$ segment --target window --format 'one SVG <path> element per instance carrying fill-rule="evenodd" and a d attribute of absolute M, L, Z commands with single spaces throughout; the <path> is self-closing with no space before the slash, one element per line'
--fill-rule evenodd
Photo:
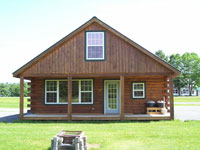
<path fill-rule="evenodd" d="M 108 83 L 108 109 L 115 110 L 118 108 L 117 100 L 118 98 L 118 94 L 117 83 Z"/>
<path fill-rule="evenodd" d="M 133 83 L 132 84 L 132 98 L 145 98 L 145 83 L 143 82 L 136 82 L 138 83 L 135 82 Z"/>
<path fill-rule="evenodd" d="M 81 95 L 80 93 L 81 101 L 82 102 L 86 102 L 87 103 L 92 101 L 92 96 L 93 92 L 92 87 L 92 82 L 90 81 L 84 80 L 86 81 L 81 81 L 81 90 L 80 91 Z"/>
<path fill-rule="evenodd" d="M 182 92 L 182 94 L 189 94 L 189 89 L 183 89 Z"/>
<path fill-rule="evenodd" d="M 104 60 L 105 54 L 105 45 L 104 40 L 105 36 L 105 32 L 94 32 L 89 31 L 87 32 L 86 33 L 86 60 Z"/>
<path fill-rule="evenodd" d="M 58 92 L 59 90 L 59 95 L 58 99 L 60 103 L 66 103 L 67 102 L 68 94 L 68 85 L 67 81 L 60 81 L 58 82 L 59 84 L 59 88 Z"/>
<path fill-rule="evenodd" d="M 178 89 L 174 89 L 174 94 L 178 94 Z"/>
<path fill-rule="evenodd" d="M 79 103 L 79 81 L 72 81 L 72 103 Z"/>
<path fill-rule="evenodd" d="M 45 104 L 67 104 L 68 100 L 68 81 L 66 80 L 45 80 Z M 72 81 L 72 104 L 93 104 L 93 80 L 91 79 L 78 79 Z"/>
<path fill-rule="evenodd" d="M 51 104 L 60 103 L 66 103 L 67 101 L 68 94 L 67 91 L 67 80 L 46 80 L 45 83 L 45 103 Z"/>

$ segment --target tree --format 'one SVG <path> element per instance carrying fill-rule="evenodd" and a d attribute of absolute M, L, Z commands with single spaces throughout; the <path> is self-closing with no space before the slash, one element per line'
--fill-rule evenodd
<path fill-rule="evenodd" d="M 20 87 L 19 83 L 0 83 L 0 96 L 5 97 L 18 97 L 20 93 Z M 28 85 L 25 81 L 24 86 L 24 96 L 27 96 L 28 94 Z"/>
<path fill-rule="evenodd" d="M 170 56 L 165 55 L 165 54 L 162 50 L 158 50 L 155 54 L 159 57 L 167 62 L 176 68 L 181 71 L 181 73 L 178 77 L 174 78 L 174 84 L 175 88 L 177 88 L 179 92 L 179 96 L 180 94 L 180 89 L 187 86 L 189 89 L 189 94 L 190 96 L 192 95 L 192 91 L 195 87 L 195 90 L 199 85 L 200 87 L 200 57 L 195 53 L 185 53 L 181 56 L 180 54 L 173 54 Z"/>
<path fill-rule="evenodd" d="M 192 90 L 197 88 L 197 86 L 200 86 L 200 60 L 199 56 L 195 53 L 185 53 L 180 57 L 182 58 L 181 61 L 181 71 L 188 87 L 189 89 L 189 94 L 191 97 L 192 93 Z"/>
<path fill-rule="evenodd" d="M 187 83 L 186 80 L 185 80 L 183 75 L 182 72 L 181 72 L 179 76 L 174 78 L 173 83 L 174 83 L 174 87 L 179 90 L 178 91 L 179 96 L 181 95 L 180 90 L 181 92 L 181 88 L 185 87 Z M 181 70 L 182 58 L 180 54 L 172 54 L 169 58 L 169 63 L 173 66 L 179 70 Z"/>
<path fill-rule="evenodd" d="M 18 97 L 19 96 L 19 92 L 20 88 L 19 90 L 19 84 L 17 83 L 11 83 L 13 84 L 9 84 L 9 88 L 10 94 L 9 96 L 14 97 Z"/>
<path fill-rule="evenodd" d="M 28 90 L 29 86 L 28 86 L 27 82 L 24 82 L 24 96 L 28 96 L 28 92 L 29 94 Z"/>
<path fill-rule="evenodd" d="M 10 94 L 9 90 L 8 85 L 7 83 L 0 83 L 0 96 L 9 96 Z"/>
<path fill-rule="evenodd" d="M 165 53 L 161 50 L 159 50 L 155 52 L 156 55 L 163 60 L 167 62 L 169 61 L 169 56 L 165 55 Z"/>

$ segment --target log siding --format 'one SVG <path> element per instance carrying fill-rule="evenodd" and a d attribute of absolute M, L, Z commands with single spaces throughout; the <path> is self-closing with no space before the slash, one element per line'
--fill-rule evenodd
<path fill-rule="evenodd" d="M 124 73 L 161 73 L 172 74 L 172 71 L 167 68 L 145 54 L 138 50 L 134 47 L 111 32 L 107 30 L 103 27 L 96 23 L 92 23 L 91 25 L 87 27 L 83 30 L 61 45 L 56 48 L 55 50 L 48 54 L 39 61 L 23 72 L 24 77 L 33 77 L 37 75 L 39 76 L 52 75 L 81 74 L 89 74 Z M 92 30 L 99 31 L 105 31 L 105 36 L 106 42 L 105 40 L 106 47 L 105 45 L 106 61 L 85 61 L 85 31 L 94 31 Z"/>
<path fill-rule="evenodd" d="M 164 76 L 142 76 L 140 77 L 125 77 L 124 80 L 124 113 L 127 114 L 145 114 L 146 112 L 146 108 L 145 104 L 147 100 L 159 100 L 163 99 L 163 89 L 165 85 Z M 31 83 L 31 112 L 34 113 L 48 114 L 67 113 L 68 111 L 67 107 L 68 108 L 67 104 L 60 104 L 46 105 L 44 102 L 44 96 L 45 79 L 43 78 L 32 78 Z M 105 78 L 101 77 L 95 77 L 94 79 L 93 77 L 94 88 L 93 86 L 94 94 L 94 103 L 92 104 L 72 104 L 72 113 L 78 114 L 81 113 L 102 114 L 104 113 L 104 83 L 103 85 L 104 80 L 111 80 L 115 79 L 120 80 L 120 77 L 109 77 Z M 146 98 L 144 99 L 133 99 L 132 96 L 132 82 L 142 82 L 140 81 L 145 81 L 146 85 Z"/>

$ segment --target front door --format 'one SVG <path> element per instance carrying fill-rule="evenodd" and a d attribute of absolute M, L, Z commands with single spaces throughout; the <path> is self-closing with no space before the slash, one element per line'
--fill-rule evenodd
<path fill-rule="evenodd" d="M 120 112 L 120 97 L 119 92 L 120 94 L 119 85 L 119 80 L 105 80 L 104 83 L 104 113 L 107 114 L 119 114 Z"/>

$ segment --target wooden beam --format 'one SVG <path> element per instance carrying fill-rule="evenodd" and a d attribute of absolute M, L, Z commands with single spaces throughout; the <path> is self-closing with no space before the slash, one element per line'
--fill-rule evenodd
<path fill-rule="evenodd" d="M 114 72 L 112 73 L 87 73 L 83 74 L 85 73 L 75 74 L 70 74 L 70 76 L 77 77 L 100 77 L 104 76 L 108 77 L 113 76 L 111 77 L 116 76 L 114 77 L 125 76 L 129 77 L 136 76 L 165 76 L 170 74 L 166 72 L 166 73 L 161 72 L 153 73 L 149 73 L 145 72 L 141 73 L 126 73 Z M 66 76 L 66 74 L 62 73 L 64 74 L 58 73 L 57 74 L 51 73 L 47 73 L 33 74 L 29 73 L 31 74 L 24 74 L 24 76 L 25 78 L 30 77 L 28 78 L 33 77 L 43 77 L 47 78 L 45 77 L 52 78 L 62 78 L 60 77 L 65 78 Z"/>
<path fill-rule="evenodd" d="M 68 120 L 71 121 L 72 117 L 72 77 L 70 76 L 68 76 Z"/>
<path fill-rule="evenodd" d="M 20 115 L 20 120 L 23 120 L 24 116 L 24 77 L 22 76 L 20 76 L 20 113 L 19 111 Z"/>
<path fill-rule="evenodd" d="M 173 77 L 171 76 L 169 76 L 170 92 L 169 90 L 170 94 L 170 117 L 172 121 L 174 118 L 174 103 L 173 90 Z"/>
<path fill-rule="evenodd" d="M 123 121 L 124 119 L 124 76 L 120 76 L 120 103 L 121 104 L 120 107 L 121 105 L 120 109 L 121 107 L 120 120 Z"/>

